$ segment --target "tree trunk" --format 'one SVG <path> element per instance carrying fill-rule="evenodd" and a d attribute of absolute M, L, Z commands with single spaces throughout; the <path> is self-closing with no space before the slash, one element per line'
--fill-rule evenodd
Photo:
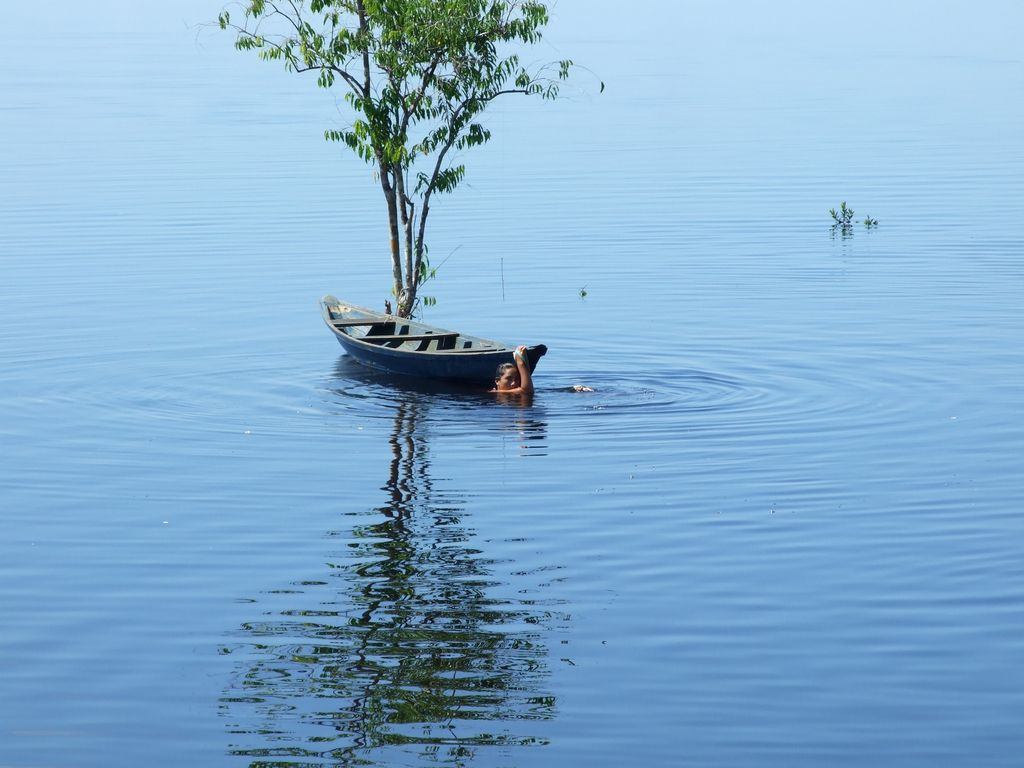
<path fill-rule="evenodd" d="M 419 219 L 419 223 L 417 235 L 415 239 L 415 247 L 414 268 L 417 275 L 419 274 L 423 258 L 425 238 L 425 229 L 426 221 L 429 210 L 430 192 L 432 191 L 428 189 L 423 197 Z"/>
<path fill-rule="evenodd" d="M 393 291 L 395 295 L 398 313 L 399 317 L 408 317 L 409 312 L 407 307 L 403 304 L 403 290 L 402 257 L 400 245 L 399 216 L 398 204 L 395 186 L 392 184 L 387 166 L 380 160 L 378 164 L 381 184 L 387 204 L 388 212 L 388 223 L 390 238 L 390 250 L 392 262 L 393 282 Z"/>
<path fill-rule="evenodd" d="M 415 220 L 415 208 L 406 191 L 404 174 L 401 164 L 395 163 L 394 168 L 394 177 L 396 181 L 396 192 L 400 208 L 403 239 L 404 263 L 404 292 L 399 302 L 399 316 L 407 318 L 411 315 L 416 303 L 418 283 L 418 269 L 414 270 L 413 263 L 413 228 Z"/>

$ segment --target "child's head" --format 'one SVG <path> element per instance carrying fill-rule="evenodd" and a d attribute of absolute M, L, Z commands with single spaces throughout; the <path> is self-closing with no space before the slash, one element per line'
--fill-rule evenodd
<path fill-rule="evenodd" d="M 495 380 L 495 389 L 501 391 L 514 389 L 520 385 L 518 369 L 514 363 L 503 363 L 496 369 Z"/>

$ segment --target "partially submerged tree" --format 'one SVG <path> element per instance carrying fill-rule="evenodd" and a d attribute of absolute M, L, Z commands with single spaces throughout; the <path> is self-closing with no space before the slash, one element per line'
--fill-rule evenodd
<path fill-rule="evenodd" d="M 528 0 L 308 0 L 246 0 L 242 22 L 234 21 L 227 10 L 219 16 L 220 27 L 236 32 L 236 49 L 257 51 L 262 59 L 281 61 L 290 71 L 318 73 L 317 84 L 325 88 L 340 86 L 355 117 L 349 128 L 326 130 L 327 139 L 341 142 L 374 168 L 386 201 L 393 286 L 399 316 L 407 317 L 417 308 L 418 288 L 435 274 L 427 257 L 426 225 L 433 195 L 453 191 L 464 178 L 465 168 L 457 156 L 461 150 L 488 142 L 492 134 L 480 121 L 481 114 L 494 99 L 507 94 L 537 95 L 547 99 L 557 97 L 559 81 L 567 78 L 572 62 L 564 59 L 531 71 L 522 65 L 515 49 L 539 41 L 548 16 L 545 4 Z"/>

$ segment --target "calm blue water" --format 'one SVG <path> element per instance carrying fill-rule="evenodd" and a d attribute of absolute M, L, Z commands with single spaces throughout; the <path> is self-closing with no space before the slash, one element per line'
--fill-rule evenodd
<path fill-rule="evenodd" d="M 388 289 L 383 211 L 370 173 L 320 137 L 345 118 L 313 84 L 232 50 L 228 36 L 196 24 L 216 18 L 219 5 L 190 0 L 172 9 L 121 2 L 94 9 L 69 3 L 12 10 L 0 34 L 0 612 L 0 765 L 7 766 L 796 766 L 1018 766 L 1024 746 L 1024 480 L 1024 344 L 1024 9 L 1010 2 L 857 6 L 729 4 L 559 3 L 539 60 L 570 56 L 587 67 L 557 104 L 507 102 L 490 115 L 493 143 L 470 157 L 466 190 L 434 207 L 432 254 L 443 266 L 428 320 L 514 343 L 548 343 L 532 408 L 383 379 L 352 364 L 320 322 L 315 301 L 325 292 L 380 307 Z M 880 227 L 831 234 L 827 210 L 844 200 Z M 577 381 L 597 388 L 591 395 L 563 391 Z"/>

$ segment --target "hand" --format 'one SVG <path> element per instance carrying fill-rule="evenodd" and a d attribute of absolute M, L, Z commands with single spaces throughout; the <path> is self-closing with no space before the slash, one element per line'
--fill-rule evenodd
<path fill-rule="evenodd" d="M 526 357 L 527 347 L 524 345 L 520 345 L 515 349 L 514 354 L 514 358 L 522 359 L 525 363 Z"/>

